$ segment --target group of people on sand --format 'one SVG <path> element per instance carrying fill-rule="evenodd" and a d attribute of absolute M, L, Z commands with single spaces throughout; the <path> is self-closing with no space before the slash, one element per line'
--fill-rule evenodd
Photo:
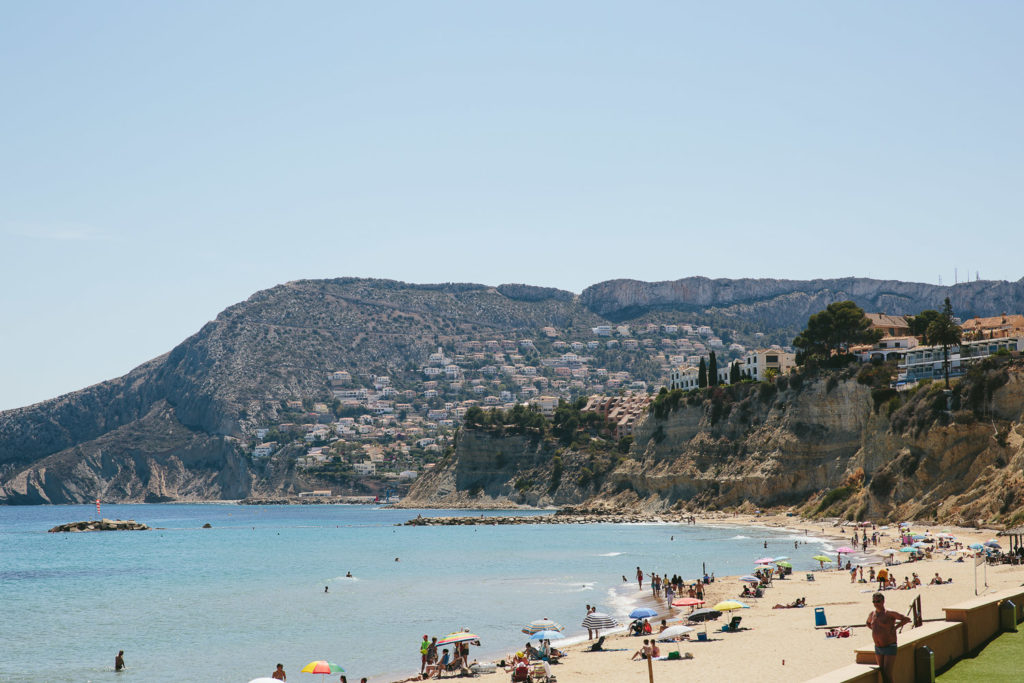
<path fill-rule="evenodd" d="M 438 653 L 437 636 L 431 637 L 424 634 L 420 644 L 421 664 L 420 676 L 424 679 L 435 677 L 439 678 L 445 671 L 456 671 L 469 674 L 469 644 L 480 646 L 479 640 L 461 642 L 452 644 L 452 652 L 446 647 L 442 647 Z"/>
<path fill-rule="evenodd" d="M 646 573 L 638 566 L 636 570 L 636 578 L 639 590 L 643 590 L 643 581 L 648 578 L 653 597 L 664 597 L 667 605 L 671 605 L 672 600 L 677 597 L 687 596 L 696 599 L 703 600 L 706 586 L 714 581 L 714 573 L 707 574 L 687 586 L 686 582 L 677 574 L 670 577 L 666 574 L 660 575 L 654 572 Z M 623 575 L 622 579 L 625 584 L 628 580 Z"/>

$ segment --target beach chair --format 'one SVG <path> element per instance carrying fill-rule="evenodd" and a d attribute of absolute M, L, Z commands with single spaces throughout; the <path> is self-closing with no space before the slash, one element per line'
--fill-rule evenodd
<path fill-rule="evenodd" d="M 806 580 L 811 582 L 815 581 L 815 576 L 811 573 L 807 573 L 806 576 Z"/>
<path fill-rule="evenodd" d="M 742 619 L 740 616 L 736 616 L 731 619 L 729 624 L 723 626 L 721 631 L 728 632 L 735 632 L 739 630 L 739 626 Z"/>
<path fill-rule="evenodd" d="M 530 680 L 534 683 L 542 682 L 547 683 L 554 677 L 549 676 L 548 671 L 541 662 L 536 662 L 531 667 L 529 672 Z"/>
<path fill-rule="evenodd" d="M 520 663 L 513 668 L 511 676 L 511 683 L 532 683 L 530 668 L 527 664 Z"/>

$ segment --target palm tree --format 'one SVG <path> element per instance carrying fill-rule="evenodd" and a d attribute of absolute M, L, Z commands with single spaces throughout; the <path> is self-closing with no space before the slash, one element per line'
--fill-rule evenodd
<path fill-rule="evenodd" d="M 932 344 L 941 345 L 943 349 L 943 365 L 946 389 L 949 389 L 949 347 L 960 343 L 962 330 L 954 321 L 950 299 L 946 297 L 943 309 L 939 316 L 932 321 L 927 328 L 927 337 Z"/>

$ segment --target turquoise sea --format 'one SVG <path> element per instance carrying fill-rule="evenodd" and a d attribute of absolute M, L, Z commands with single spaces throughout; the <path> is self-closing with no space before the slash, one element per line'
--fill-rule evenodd
<path fill-rule="evenodd" d="M 314 659 L 332 659 L 346 668 L 350 680 L 369 675 L 371 683 L 393 680 L 419 671 L 418 644 L 423 634 L 440 636 L 466 627 L 481 637 L 482 647 L 473 649 L 472 657 L 496 658 L 526 642 L 519 629 L 531 620 L 547 617 L 565 624 L 567 636 L 578 634 L 587 603 L 622 619 L 643 595 L 636 590 L 635 568 L 696 578 L 705 564 L 719 576 L 749 573 L 757 557 L 788 555 L 797 571 L 818 566 L 810 557 L 832 547 L 828 540 L 766 529 L 653 524 L 538 525 L 457 527 L 395 527 L 414 516 L 505 513 L 432 510 L 397 510 L 367 506 L 248 506 L 211 504 L 203 505 L 104 505 L 102 517 L 135 520 L 155 527 L 152 531 L 50 534 L 46 530 L 60 523 L 96 518 L 95 506 L 0 507 L 0 600 L 4 618 L 0 633 L 0 681 L 241 682 L 269 674 L 280 661 L 292 681 L 321 680 L 298 670 Z M 125 650 L 126 671 L 115 675 L 112 662 L 119 648 Z"/>

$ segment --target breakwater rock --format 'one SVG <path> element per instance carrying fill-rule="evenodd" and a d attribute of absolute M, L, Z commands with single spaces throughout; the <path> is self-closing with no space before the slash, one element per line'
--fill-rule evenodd
<path fill-rule="evenodd" d="M 499 525 L 549 524 L 635 523 L 684 523 L 697 521 L 691 515 L 670 513 L 660 514 L 601 512 L 592 512 L 583 514 L 561 510 L 551 515 L 540 515 L 522 516 L 518 515 L 502 516 L 425 517 L 421 516 L 408 520 L 403 525 L 408 526 Z"/>
<path fill-rule="evenodd" d="M 50 533 L 62 532 L 107 531 L 147 530 L 151 529 L 148 525 L 131 520 L 112 520 L 104 518 L 100 520 L 85 521 L 73 522 L 56 526 L 49 530 Z"/>

